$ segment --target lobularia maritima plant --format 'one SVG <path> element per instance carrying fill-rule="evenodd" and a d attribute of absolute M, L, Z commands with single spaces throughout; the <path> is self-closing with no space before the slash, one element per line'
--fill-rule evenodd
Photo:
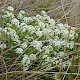
<path fill-rule="evenodd" d="M 75 34 L 77 38 L 78 37 L 78 33 L 74 31 L 77 29 L 74 27 L 70 27 L 69 25 L 60 23 L 58 24 L 56 24 L 54 19 L 52 19 L 47 15 L 45 11 L 42 11 L 40 16 L 38 13 L 36 16 L 34 16 L 28 17 L 24 11 L 23 10 L 19 11 L 20 12 L 15 15 L 14 16 L 14 11 L 13 7 L 9 6 L 8 7 L 6 11 L 5 10 L 5 15 L 2 15 L 4 19 L 4 23 L 5 27 L 4 28 L 0 26 L 0 50 L 3 51 L 8 50 L 10 48 L 14 49 L 13 50 L 10 55 L 12 54 L 16 55 L 17 53 L 20 57 L 21 54 L 21 57 L 19 59 L 23 68 L 24 71 L 35 68 L 35 67 L 42 66 L 50 62 L 51 61 L 53 61 L 58 58 L 62 56 L 64 56 L 64 49 L 65 45 L 67 47 L 67 51 L 72 51 L 74 47 L 74 36 Z M 54 62 L 47 65 L 45 66 L 47 67 L 51 67 L 59 64 L 61 60 L 58 60 Z M 67 42 L 67 38 L 69 37 L 69 39 Z M 11 48 L 15 46 L 17 47 L 14 48 Z M 15 45 L 19 45 L 17 46 Z"/>

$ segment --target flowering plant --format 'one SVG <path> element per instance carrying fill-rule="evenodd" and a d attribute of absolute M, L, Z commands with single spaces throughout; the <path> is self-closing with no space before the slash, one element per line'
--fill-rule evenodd
<path fill-rule="evenodd" d="M 20 12 L 15 15 L 14 12 L 14 10 L 10 5 L 5 12 L 5 15 L 3 15 L 4 21 L 4 26 L 6 27 L 0 27 L 0 50 L 1 52 L 5 52 L 10 49 L 11 50 L 9 55 L 16 55 L 16 53 L 19 57 L 18 59 L 23 67 L 23 69 L 24 71 L 35 68 L 36 67 L 41 66 L 45 66 L 43 65 L 47 64 L 46 67 L 51 67 L 59 64 L 61 60 L 59 60 L 53 61 L 56 59 L 60 57 L 65 55 L 66 51 L 65 53 L 64 49 L 66 46 L 67 51 L 72 51 L 75 45 L 74 39 L 76 35 L 77 39 L 78 37 L 78 33 L 76 31 L 77 29 L 66 24 L 61 24 L 63 23 L 56 24 L 55 20 L 50 18 L 46 13 L 47 12 L 43 11 L 42 10 L 41 15 L 38 14 L 35 16 L 28 17 L 26 14 L 23 10 L 19 11 Z M 52 61 L 52 63 L 48 64 L 48 63 Z M 8 54 L 7 52 L 6 54 Z"/>

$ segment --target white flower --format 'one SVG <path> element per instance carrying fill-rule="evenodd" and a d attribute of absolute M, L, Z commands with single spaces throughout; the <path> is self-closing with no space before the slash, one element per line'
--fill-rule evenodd
<path fill-rule="evenodd" d="M 43 49 L 44 51 L 45 49 L 45 54 L 49 54 L 50 50 L 49 50 L 48 46 L 44 46 Z"/>
<path fill-rule="evenodd" d="M 65 40 L 62 40 L 61 43 L 63 46 L 67 43 L 66 42 Z"/>
<path fill-rule="evenodd" d="M 46 16 L 45 19 L 46 20 L 50 21 L 48 20 L 50 20 L 50 16 Z"/>
<path fill-rule="evenodd" d="M 7 22 L 7 26 L 12 27 L 12 24 L 8 23 Z"/>
<path fill-rule="evenodd" d="M 17 17 L 19 19 L 23 19 L 23 15 L 19 13 Z"/>
<path fill-rule="evenodd" d="M 41 51 L 42 43 L 41 41 L 35 41 L 35 40 L 31 43 L 31 47 L 32 46 L 38 50 Z"/>
<path fill-rule="evenodd" d="M 13 43 L 17 42 L 19 44 L 22 42 L 19 40 L 17 35 L 13 36 L 11 34 L 11 39 L 15 42 Z"/>
<path fill-rule="evenodd" d="M 71 39 L 75 39 L 74 38 L 75 31 L 71 30 L 70 31 L 70 35 L 69 35 Z"/>
<path fill-rule="evenodd" d="M 22 10 L 21 10 L 18 15 L 18 17 L 17 15 L 18 19 L 23 19 L 24 17 L 25 12 Z"/>
<path fill-rule="evenodd" d="M 5 28 L 3 29 L 2 30 L 6 35 L 7 33 L 7 28 Z"/>
<path fill-rule="evenodd" d="M 62 29 L 66 29 L 62 23 L 58 24 L 57 23 L 58 28 L 62 30 Z"/>
<path fill-rule="evenodd" d="M 24 62 L 28 59 L 29 59 L 28 55 L 26 54 L 24 54 L 23 57 L 23 62 Z"/>
<path fill-rule="evenodd" d="M 44 28 L 46 29 L 42 30 L 43 34 L 48 36 L 48 29 Z"/>
<path fill-rule="evenodd" d="M 46 46 L 45 47 L 44 45 L 43 50 L 45 50 L 45 54 L 49 54 L 49 52 L 53 50 L 53 47 L 50 45 Z"/>
<path fill-rule="evenodd" d="M 56 50 L 55 52 L 54 50 L 53 53 L 56 57 L 57 53 Z M 54 56 L 54 58 L 55 58 L 55 57 Z"/>
<path fill-rule="evenodd" d="M 3 49 L 7 48 L 6 47 L 6 44 L 0 44 L 0 48 Z"/>
<path fill-rule="evenodd" d="M 13 18 L 14 16 L 15 15 L 8 11 L 5 11 L 7 15 L 4 15 L 4 18 L 9 17 Z"/>
<path fill-rule="evenodd" d="M 21 14 L 25 14 L 25 11 L 21 10 L 20 11 L 19 13 Z"/>
<path fill-rule="evenodd" d="M 64 24 L 64 27 L 69 28 L 71 27 L 67 24 Z"/>
<path fill-rule="evenodd" d="M 20 53 L 18 54 L 23 53 L 23 49 L 22 48 L 17 48 L 16 51 L 15 49 L 16 53 Z"/>
<path fill-rule="evenodd" d="M 21 46 L 23 49 L 27 48 L 27 43 L 25 42 L 21 44 Z"/>
<path fill-rule="evenodd" d="M 59 60 L 55 60 L 58 59 L 54 57 L 53 60 L 54 62 L 52 63 L 58 65 L 59 64 Z"/>
<path fill-rule="evenodd" d="M 9 36 L 11 36 L 11 39 L 14 41 L 19 43 L 20 44 L 19 36 L 17 35 L 15 30 L 9 27 L 10 28 L 5 28 L 5 33 Z M 6 31 L 7 30 L 9 31 Z"/>
<path fill-rule="evenodd" d="M 33 22 L 33 19 L 30 17 L 25 17 L 23 18 L 23 22 L 29 23 L 27 22 Z"/>
<path fill-rule="evenodd" d="M 52 51 L 53 49 L 54 48 L 50 45 L 48 45 L 49 50 Z"/>
<path fill-rule="evenodd" d="M 54 31 L 50 28 L 46 29 L 48 28 L 44 28 L 42 31 L 43 33 L 46 37 L 51 36 L 52 37 L 54 35 Z"/>
<path fill-rule="evenodd" d="M 28 25 L 30 26 L 26 26 L 28 31 L 31 32 L 32 35 L 35 31 L 35 29 L 33 25 Z"/>
<path fill-rule="evenodd" d="M 15 25 L 19 28 L 19 20 L 15 18 L 14 17 L 11 21 L 11 23 Z"/>
<path fill-rule="evenodd" d="M 51 29 L 47 29 L 47 31 L 50 37 L 51 35 L 51 38 L 54 34 L 54 31 Z"/>
<path fill-rule="evenodd" d="M 20 29 L 22 33 L 26 31 L 28 27 L 27 25 L 24 26 L 23 24 L 22 28 L 20 25 Z"/>
<path fill-rule="evenodd" d="M 57 40 L 54 40 L 53 43 L 55 47 L 61 47 L 61 41 Z"/>
<path fill-rule="evenodd" d="M 39 27 L 43 29 L 45 28 L 45 23 L 44 23 L 39 20 L 37 20 L 38 24 Z"/>
<path fill-rule="evenodd" d="M 24 54 L 23 57 L 22 62 L 21 60 L 23 67 L 24 72 L 25 71 L 29 69 L 30 59 L 28 55 Z"/>
<path fill-rule="evenodd" d="M 36 16 L 36 20 L 42 19 L 42 16 L 38 14 Z"/>
<path fill-rule="evenodd" d="M 60 30 L 59 29 L 55 29 L 54 31 L 56 35 L 57 33 L 57 35 L 60 34 Z"/>
<path fill-rule="evenodd" d="M 47 16 L 47 15 L 45 11 L 41 11 L 41 15 L 43 16 Z"/>
<path fill-rule="evenodd" d="M 28 55 L 24 54 L 23 56 L 22 63 L 23 66 L 28 66 L 30 63 L 30 59 Z"/>
<path fill-rule="evenodd" d="M 46 62 L 50 62 L 51 61 L 51 57 L 47 57 L 45 60 Z"/>
<path fill-rule="evenodd" d="M 64 53 L 65 52 L 61 51 L 56 54 L 60 57 L 64 55 Z"/>
<path fill-rule="evenodd" d="M 67 29 L 63 29 L 62 31 L 61 29 L 61 33 L 63 37 L 63 38 L 67 38 L 68 37 L 68 33 L 69 33 Z"/>
<path fill-rule="evenodd" d="M 9 5 L 7 9 L 10 11 L 14 11 L 14 8 L 10 6 Z"/>
<path fill-rule="evenodd" d="M 26 22 L 27 24 L 28 20 L 27 22 L 27 17 L 24 17 L 23 20 L 24 24 Z"/>
<path fill-rule="evenodd" d="M 73 49 L 74 47 L 74 41 L 70 41 L 67 45 L 68 48 Z"/>
<path fill-rule="evenodd" d="M 58 47 L 61 47 L 62 46 L 61 41 L 57 40 L 55 42 L 54 40 L 54 45 Z"/>
<path fill-rule="evenodd" d="M 22 27 L 26 25 L 23 21 L 20 25 L 20 27 Z"/>
<path fill-rule="evenodd" d="M 32 54 L 28 57 L 30 57 L 30 60 L 36 60 L 36 54 Z"/>
<path fill-rule="evenodd" d="M 47 58 L 49 56 L 45 54 L 45 55 L 42 56 L 43 59 Z"/>
<path fill-rule="evenodd" d="M 51 27 L 54 27 L 55 23 L 55 20 L 51 19 L 49 19 L 49 21 L 47 22 L 49 22 Z"/>
<path fill-rule="evenodd" d="M 40 37 L 44 34 L 41 33 L 43 32 L 38 30 L 34 33 L 38 36 Z"/>

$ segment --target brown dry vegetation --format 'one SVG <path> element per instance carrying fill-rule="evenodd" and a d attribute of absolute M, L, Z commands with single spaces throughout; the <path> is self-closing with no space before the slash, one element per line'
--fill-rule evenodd
<path fill-rule="evenodd" d="M 21 10 L 25 10 L 27 15 L 30 16 L 38 14 L 41 14 L 39 13 L 43 10 L 45 10 L 48 15 L 52 18 L 59 22 L 62 22 L 67 23 L 73 26 L 77 25 L 76 24 L 76 22 L 78 26 L 79 24 L 79 18 L 80 12 L 79 14 L 80 10 L 80 0 L 0 0 L 0 4 L 1 8 L 5 7 L 6 9 L 6 6 L 12 5 L 15 9 L 17 11 L 23 9 Z M 77 22 L 76 21 L 77 19 Z"/>

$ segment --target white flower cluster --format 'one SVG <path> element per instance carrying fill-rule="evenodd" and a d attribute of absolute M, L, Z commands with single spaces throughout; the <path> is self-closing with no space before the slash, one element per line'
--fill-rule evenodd
<path fill-rule="evenodd" d="M 10 17 L 13 18 L 14 17 L 13 10 L 14 12 L 14 8 L 10 6 L 9 5 L 6 12 L 5 10 L 6 14 L 7 15 L 2 16 L 4 17 L 7 18 L 5 17 L 10 18 Z"/>
<path fill-rule="evenodd" d="M 11 24 L 13 25 L 17 25 L 15 26 L 19 27 L 19 23 L 20 23 L 18 19 L 14 18 L 11 20 Z"/>
<path fill-rule="evenodd" d="M 2 43 L 1 42 L 0 47 L 1 49 L 5 49 L 6 48 L 6 44 Z"/>
<path fill-rule="evenodd" d="M 31 65 L 31 61 L 36 60 L 36 54 L 36 53 L 40 52 L 41 53 L 40 56 L 42 55 L 41 59 L 43 59 L 42 65 L 43 64 L 44 64 L 50 61 L 51 60 L 55 60 L 55 59 L 64 55 L 64 46 L 67 46 L 67 49 L 70 51 L 71 50 L 74 48 L 74 37 L 75 39 L 74 35 L 76 35 L 78 38 L 78 33 L 75 32 L 76 28 L 74 27 L 70 27 L 69 25 L 60 23 L 58 24 L 56 24 L 54 19 L 52 19 L 47 15 L 45 11 L 42 11 L 40 16 L 38 13 L 36 16 L 32 16 L 30 17 L 26 16 L 25 12 L 22 10 L 18 13 L 17 14 L 15 17 L 13 13 L 14 9 L 13 8 L 9 6 L 5 12 L 4 19 L 6 24 L 7 24 L 3 30 L 0 26 L 0 34 L 1 36 L 3 31 L 6 35 L 7 36 L 6 40 L 7 42 L 7 38 L 11 38 L 8 40 L 11 40 L 15 43 L 11 43 L 14 45 L 19 44 L 20 46 L 16 48 L 15 47 L 15 52 L 20 54 L 24 54 L 23 57 L 22 61 L 23 67 L 24 70 L 28 70 L 29 68 L 30 63 Z M 6 48 L 6 45 L 4 44 L 0 44 L 0 48 L 3 49 L 1 48 Z M 68 34 L 69 36 L 69 40 L 70 41 L 66 42 L 67 40 Z M 58 61 L 59 62 L 58 60 L 55 64 L 57 65 Z M 50 66 L 53 64 L 48 65 Z M 10 45 L 9 43 L 8 45 Z M 33 54 L 34 52 L 35 54 Z M 66 44 L 67 42 L 67 45 Z"/>
<path fill-rule="evenodd" d="M 14 51 L 16 51 L 16 53 L 23 53 L 23 49 L 22 48 L 18 48 Z"/>
<path fill-rule="evenodd" d="M 12 12 L 14 11 L 14 8 L 10 6 L 9 5 L 7 9 Z"/>
<path fill-rule="evenodd" d="M 31 43 L 31 47 L 32 46 L 38 50 L 41 51 L 42 43 L 43 42 L 38 41 L 34 41 Z"/>
<path fill-rule="evenodd" d="M 17 15 L 18 19 L 23 19 L 24 16 L 22 16 L 26 13 L 22 10 L 21 10 L 18 15 L 18 17 Z"/>
<path fill-rule="evenodd" d="M 5 32 L 5 34 L 6 34 L 11 37 L 11 38 L 13 41 L 18 43 L 19 45 L 20 43 L 19 36 L 17 35 L 15 30 L 9 27 L 5 28 L 4 28 L 3 32 Z"/>
<path fill-rule="evenodd" d="M 25 55 L 24 53 L 22 61 L 23 69 L 24 71 L 29 69 L 29 66 L 32 61 L 36 60 L 36 55 L 34 54 L 29 55 L 29 57 L 26 53 Z"/>

